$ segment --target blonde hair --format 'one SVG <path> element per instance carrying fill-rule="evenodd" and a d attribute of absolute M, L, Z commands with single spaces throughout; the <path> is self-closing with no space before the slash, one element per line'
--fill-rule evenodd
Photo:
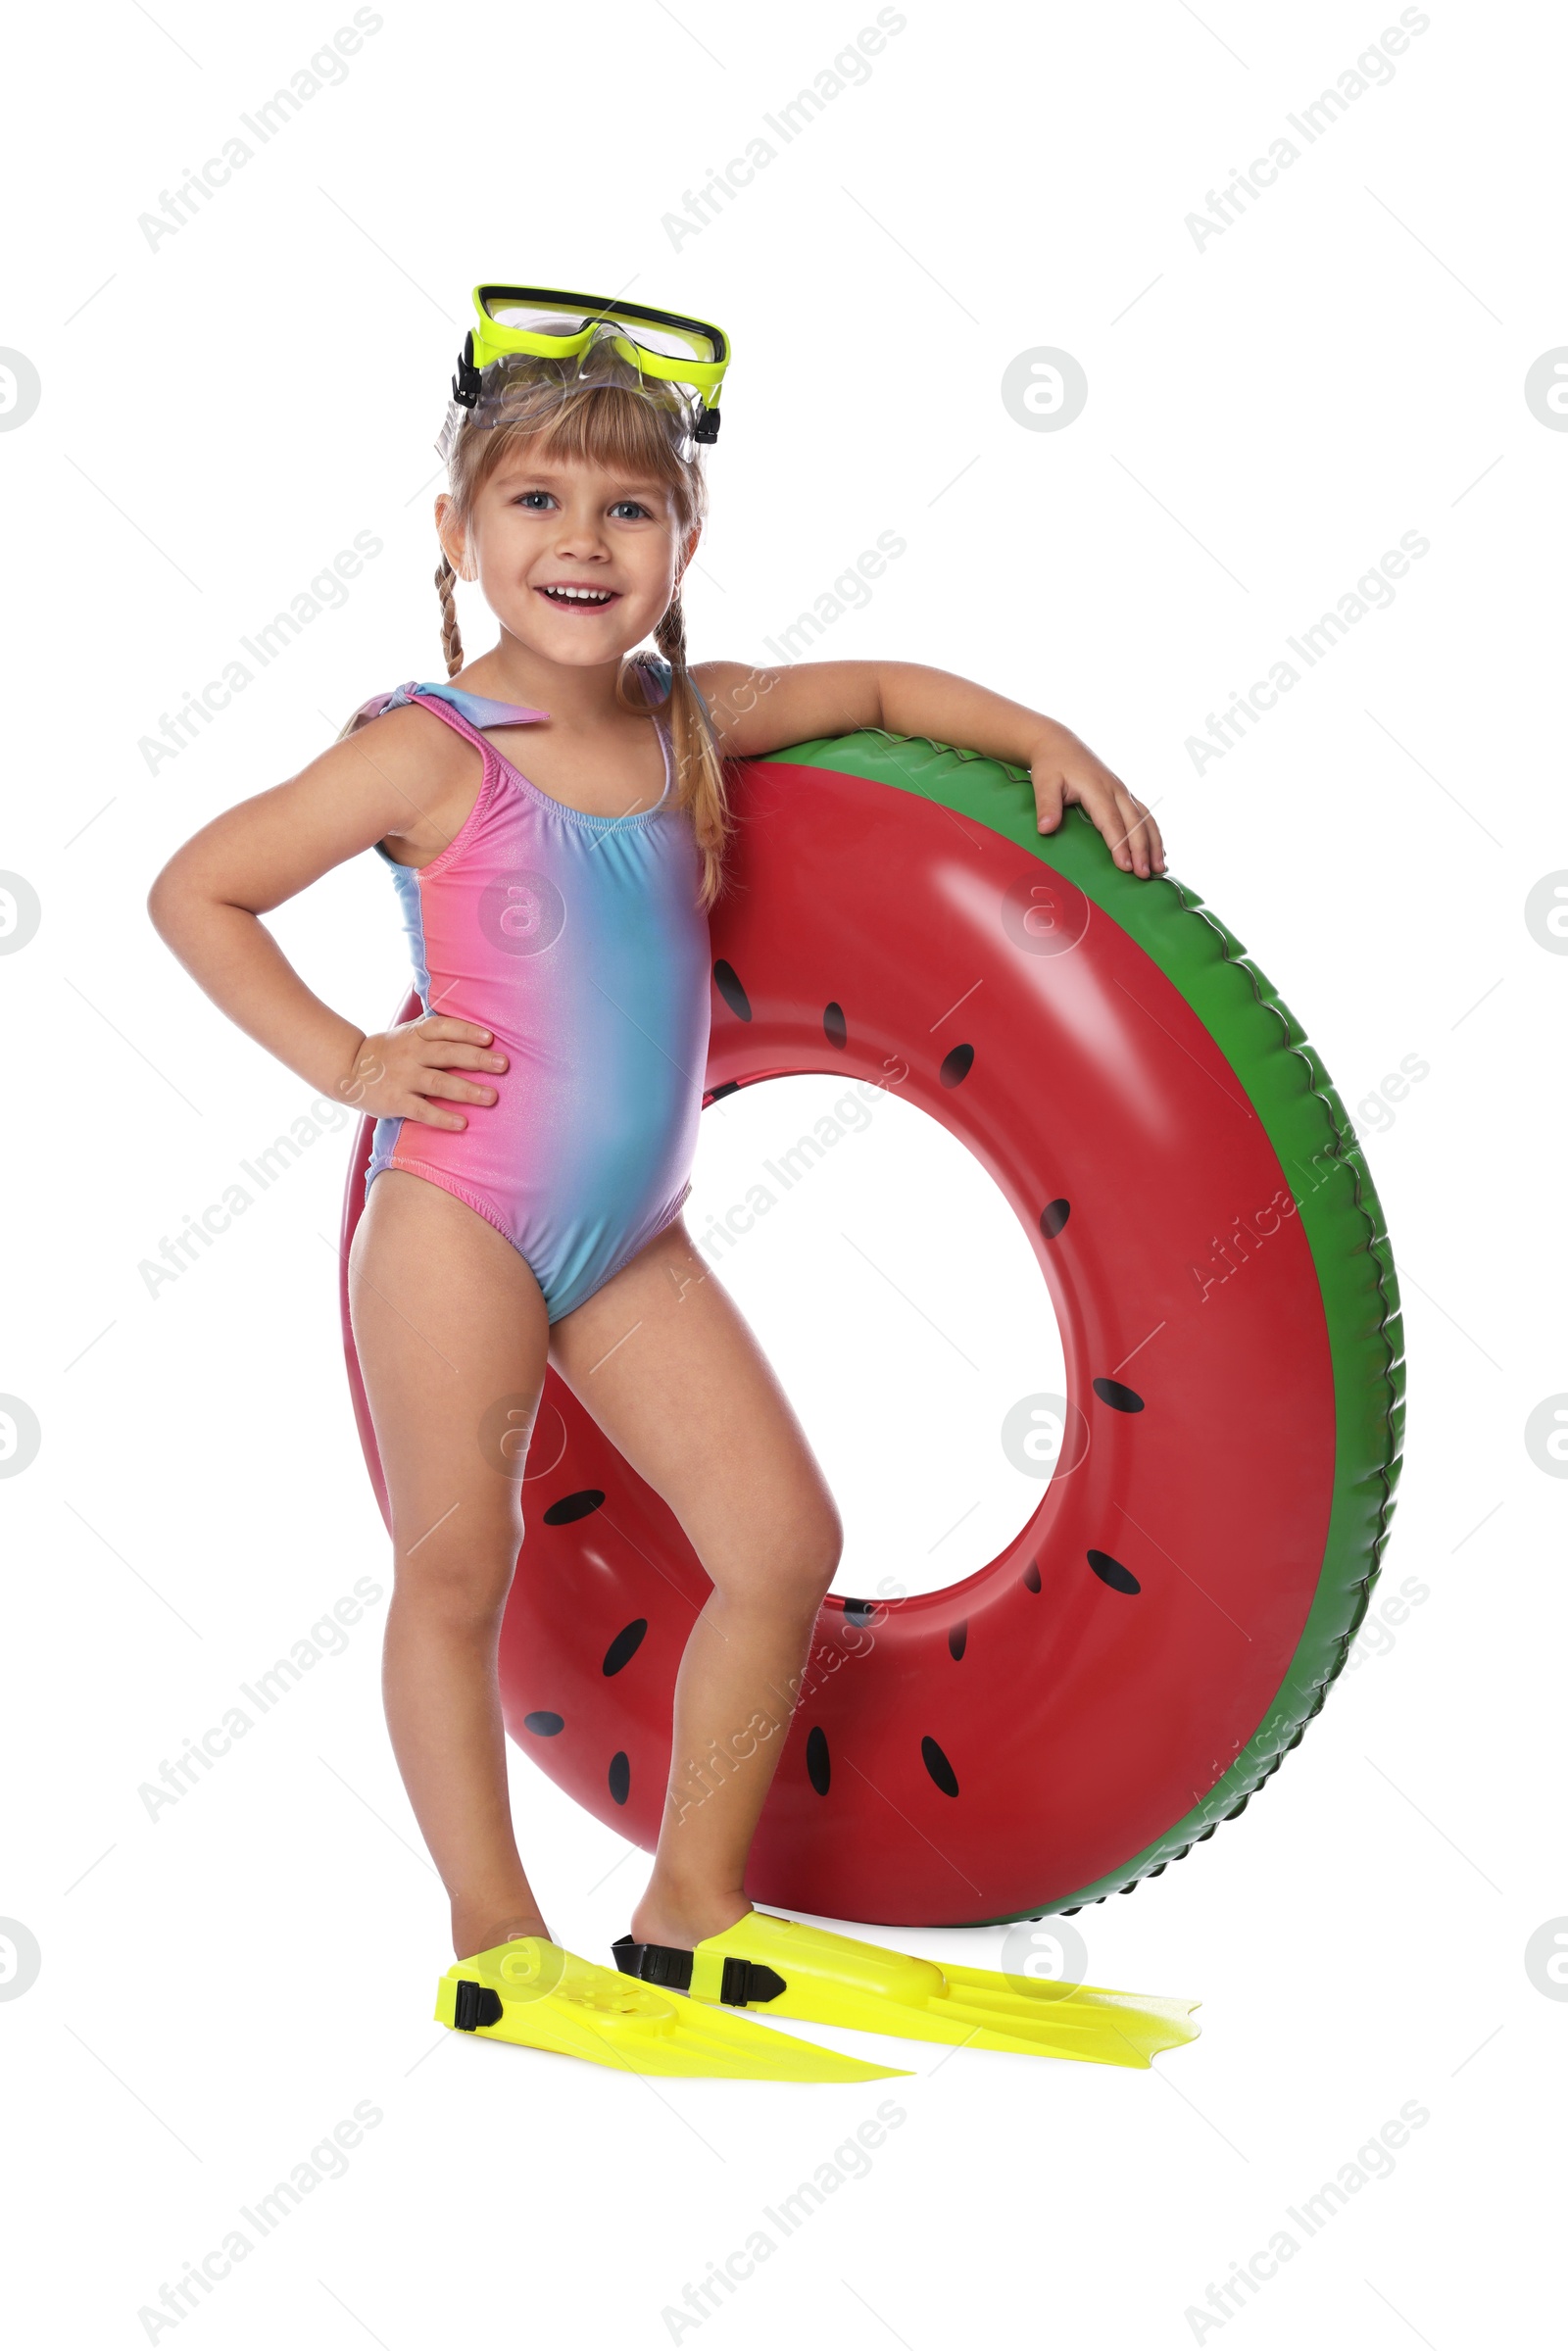
<path fill-rule="evenodd" d="M 685 416 L 660 384 L 642 385 L 634 368 L 604 340 L 591 345 L 577 368 L 563 362 L 517 357 L 506 361 L 498 422 L 485 424 L 459 411 L 446 436 L 452 525 L 466 534 L 479 491 L 501 463 L 524 441 L 535 440 L 552 457 L 653 477 L 667 487 L 681 537 L 707 514 L 707 493 L 700 457 L 687 446 Z M 706 912 L 723 887 L 723 859 L 731 823 L 724 767 L 706 710 L 689 673 L 679 587 L 654 632 L 672 676 L 668 698 L 675 806 L 689 809 L 703 869 L 698 905 Z M 444 551 L 434 577 L 441 605 L 441 636 L 449 679 L 465 665 L 454 597 L 456 573 Z M 626 665 L 641 668 L 647 693 L 629 694 L 626 666 L 616 680 L 616 702 L 627 711 L 653 718 L 657 697 L 648 657 L 631 656 Z"/>

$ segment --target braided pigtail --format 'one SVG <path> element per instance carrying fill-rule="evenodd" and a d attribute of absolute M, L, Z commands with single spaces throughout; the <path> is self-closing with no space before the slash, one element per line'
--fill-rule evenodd
<path fill-rule="evenodd" d="M 434 578 L 442 608 L 441 636 L 449 679 L 457 674 L 464 666 L 464 655 L 460 628 L 456 609 L 454 588 L 457 575 L 444 551 Z"/>
<path fill-rule="evenodd" d="M 671 679 L 667 702 L 676 803 L 689 808 L 704 871 L 698 904 L 707 912 L 719 894 L 730 820 L 724 768 L 706 710 L 689 673 L 682 606 L 678 587 L 655 630 L 656 641 L 670 667 Z M 631 701 L 624 691 L 624 672 L 615 692 L 623 708 L 646 710 L 650 708 L 646 695 Z"/>
<path fill-rule="evenodd" d="M 666 611 L 656 625 L 655 636 L 662 653 L 671 665 L 672 673 L 678 675 L 687 669 L 687 656 L 683 611 L 678 585 Z"/>

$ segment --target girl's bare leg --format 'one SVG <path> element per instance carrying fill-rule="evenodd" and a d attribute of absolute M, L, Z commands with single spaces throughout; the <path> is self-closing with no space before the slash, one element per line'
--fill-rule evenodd
<path fill-rule="evenodd" d="M 521 1539 L 520 1477 L 543 1381 L 549 1335 L 545 1302 L 530 1269 L 507 1241 L 464 1203 L 419 1177 L 390 1169 L 372 1184 L 350 1260 L 350 1314 L 393 1510 L 394 1585 L 383 1648 L 383 1694 L 392 1746 L 420 1830 L 450 1897 L 454 1950 L 461 1959 L 518 1935 L 550 1935 L 521 1865 L 513 1831 L 497 1673 L 498 1635 Z"/>
<path fill-rule="evenodd" d="M 743 1882 L 752 1837 L 780 1754 L 817 1614 L 841 1554 L 842 1529 L 838 1511 L 800 1423 L 750 1328 L 677 1220 L 602 1290 L 552 1328 L 551 1359 L 625 1458 L 675 1512 L 714 1587 L 690 1635 L 677 1681 L 669 1787 L 653 1875 L 630 1922 L 635 1939 L 687 1947 L 734 1923 L 751 1908 Z M 714 1775 L 714 1741 L 730 1762 Z"/>

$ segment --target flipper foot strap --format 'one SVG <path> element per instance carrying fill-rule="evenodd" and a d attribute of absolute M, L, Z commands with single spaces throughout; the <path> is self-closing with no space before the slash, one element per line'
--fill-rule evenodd
<path fill-rule="evenodd" d="M 665 1988 L 689 1992 L 693 1974 L 694 1952 L 679 1947 L 635 1942 L 629 1934 L 615 1939 L 611 1947 L 619 1972 Z M 787 1988 L 786 1979 L 768 1966 L 732 1955 L 724 1956 L 719 1999 L 722 2004 L 743 2007 L 755 2002 L 763 2004 L 780 1996 Z"/>

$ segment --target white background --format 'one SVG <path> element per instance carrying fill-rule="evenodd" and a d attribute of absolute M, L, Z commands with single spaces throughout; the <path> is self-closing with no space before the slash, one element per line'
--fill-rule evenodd
<path fill-rule="evenodd" d="M 5 344 L 40 372 L 38 412 L 0 439 L 6 520 L 6 816 L 0 861 L 39 894 L 38 936 L 1 962 L 9 1128 L 1 1388 L 38 1415 L 38 1458 L 1 1486 L 6 1825 L 0 1910 L 38 1938 L 41 1974 L 0 2009 L 10 2324 L 19 2342 L 143 2343 L 139 2314 L 364 2100 L 382 2115 L 350 2159 L 162 2341 L 424 2350 L 456 2342 L 947 2344 L 1460 2346 L 1528 2338 L 1560 2206 L 1563 2003 L 1526 1975 L 1526 1941 L 1568 1908 L 1559 1813 L 1564 1485 L 1526 1454 L 1526 1416 L 1568 1386 L 1561 1251 L 1563 958 L 1530 935 L 1525 897 L 1567 860 L 1560 720 L 1565 436 L 1526 407 L 1526 369 L 1568 338 L 1561 233 L 1562 20 L 1544 7 L 1448 7 L 1240 220 L 1200 249 L 1185 222 L 1398 18 L 1393 6 L 910 7 L 881 55 L 715 221 L 674 243 L 662 220 L 871 21 L 843 0 L 767 13 L 607 0 L 591 11 L 389 5 L 356 58 L 189 222 L 152 247 L 138 222 L 348 20 L 321 0 L 252 10 L 102 4 L 12 30 Z M 428 2020 L 448 1921 L 385 1741 L 376 1678 L 383 1603 L 193 1791 L 151 1822 L 136 1789 L 387 1555 L 348 1410 L 332 1256 L 347 1133 L 324 1139 L 194 1268 L 151 1298 L 136 1268 L 306 1106 L 305 1090 L 227 1026 L 160 947 L 142 906 L 163 857 L 214 811 L 296 770 L 371 691 L 438 675 L 432 446 L 474 281 L 508 275 L 628 293 L 721 319 L 736 345 L 689 628 L 695 653 L 752 659 L 885 529 L 908 548 L 822 650 L 935 661 L 1064 717 L 1159 811 L 1174 870 L 1227 920 L 1298 1014 L 1353 1111 L 1408 1054 L 1431 1068 L 1395 1110 L 1356 1112 L 1395 1240 L 1410 1352 L 1408 1458 L 1380 1597 L 1420 1588 L 1401 1623 L 1360 1645 L 1303 1744 L 1245 1816 L 1153 1885 L 1081 1915 L 1094 1980 L 1202 1996 L 1203 2038 L 1142 2075 L 894 2044 L 914 2078 L 847 2089 L 641 2082 L 443 2033 Z M 987 1558 L 1033 1500 L 997 1450 L 998 1399 L 1050 1384 L 1054 1330 L 1029 1252 L 961 1151 L 893 1103 L 728 1268 L 846 1502 L 845 1586 L 947 1580 Z M 529 1869 L 562 1937 L 597 1957 L 625 1923 L 645 1863 L 514 1758 L 514 1806 Z M 365 857 L 276 919 L 312 984 L 363 1026 L 387 1018 L 405 976 L 386 875 Z M 1197 774 L 1185 742 L 1411 529 L 1431 553 L 1237 748 Z M 197 742 L 151 772 L 137 745 L 362 531 L 383 552 Z M 700 2323 L 681 2302 L 893 2087 L 905 2116 L 871 2162 Z M 1429 2114 L 1396 2160 L 1223 2322 L 1203 2297 L 1409 2101 Z M 723 1206 L 819 1106 L 805 1079 L 706 1119 L 696 1205 Z M 1022 430 L 999 394 L 1007 362 L 1041 345 L 1080 360 L 1090 400 L 1067 430 Z M 931 1954 L 994 1963 L 1001 1930 L 906 1935 Z"/>

